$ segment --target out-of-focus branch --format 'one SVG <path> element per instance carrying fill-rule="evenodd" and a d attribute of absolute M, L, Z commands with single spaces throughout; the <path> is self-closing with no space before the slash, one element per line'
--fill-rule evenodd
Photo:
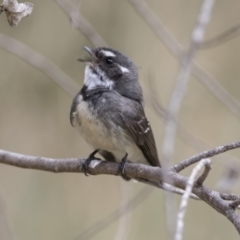
<path fill-rule="evenodd" d="M 117 230 L 113 239 L 114 240 L 126 240 L 129 238 L 129 234 L 131 226 L 131 222 L 132 210 L 134 209 L 129 208 L 129 211 L 121 218 L 119 218 Z M 132 185 L 128 184 L 126 186 L 125 182 L 121 181 L 120 183 L 121 197 L 119 212 L 124 212 L 125 211 L 125 207 L 129 200 L 131 195 L 132 189 Z"/>
<path fill-rule="evenodd" d="M 238 23 L 238 24 L 227 30 L 215 37 L 209 40 L 204 41 L 199 47 L 201 49 L 206 49 L 216 47 L 230 40 L 238 35 L 239 35 L 240 31 L 240 23 Z"/>
<path fill-rule="evenodd" d="M 56 0 L 56 1 L 59 5 L 65 12 L 68 15 L 73 26 L 80 30 L 92 43 L 95 47 L 100 46 L 107 46 L 107 44 L 97 31 L 94 28 L 82 15 L 79 11 L 79 9 L 77 8 L 67 0 Z"/>
<path fill-rule="evenodd" d="M 153 190 L 154 189 L 146 187 L 137 194 L 122 207 L 117 209 L 100 220 L 94 223 L 80 234 L 72 240 L 85 240 L 90 239 L 107 227 L 111 224 L 118 220 L 131 210 L 135 209 L 137 207 L 148 197 L 149 197 Z"/>
<path fill-rule="evenodd" d="M 171 52 L 174 55 L 181 61 L 184 53 L 184 49 L 182 45 L 172 36 L 156 14 L 149 7 L 144 0 L 129 0 L 129 1 L 157 36 Z M 233 113 L 240 119 L 240 103 L 220 85 L 218 81 L 208 72 L 200 65 L 193 59 L 192 68 L 192 73 L 209 91 Z"/>
<path fill-rule="evenodd" d="M 13 38 L 0 33 L 0 47 L 16 55 L 30 64 L 40 70 L 48 76 L 55 82 L 64 90 L 69 94 L 74 97 L 79 90 L 80 86 L 74 81 L 64 72 L 56 65 L 48 59 L 32 49 L 23 43 Z"/>
<path fill-rule="evenodd" d="M 228 168 L 224 169 L 223 173 L 220 178 L 218 184 L 217 182 L 216 189 L 220 192 L 224 192 L 229 193 L 233 189 L 235 185 L 239 183 L 240 172 L 240 168 L 239 164 L 232 163 L 230 168 Z M 226 157 L 225 158 L 226 160 Z"/>
<path fill-rule="evenodd" d="M 168 30 L 166 26 L 161 22 L 159 18 L 155 12 L 150 9 L 145 0 L 129 0 L 129 1 L 142 18 L 144 19 L 149 26 L 157 36 L 165 45 L 172 53 L 180 59 L 182 58 L 184 50 L 183 47 L 176 39 Z"/>
<path fill-rule="evenodd" d="M 2 163 L 18 167 L 31 169 L 35 169 L 53 172 L 55 173 L 66 172 L 83 172 L 82 167 L 85 159 L 78 159 L 74 158 L 66 159 L 54 159 L 42 157 L 36 157 L 23 155 L 2 150 L 0 150 L 0 163 Z M 189 179 L 179 174 L 174 170 L 179 168 L 178 167 L 166 169 L 139 164 L 127 163 L 125 167 L 125 175 L 134 179 L 144 179 L 155 182 L 162 182 L 170 184 L 178 188 L 185 189 Z M 234 208 L 230 206 L 228 201 L 224 200 L 221 196 L 219 192 L 214 191 L 207 188 L 203 185 L 199 187 L 196 183 L 192 188 L 192 192 L 202 200 L 230 220 L 240 235 L 240 216 L 236 213 Z M 105 161 L 93 160 L 90 165 L 89 173 L 93 175 L 103 174 L 116 175 L 119 171 L 119 163 Z M 194 160 L 185 160 L 186 164 L 183 162 L 179 165 L 188 166 L 201 160 L 206 157 L 214 156 L 225 151 L 240 147 L 240 142 L 236 142 L 227 145 L 218 147 L 200 154 L 191 158 Z"/>
<path fill-rule="evenodd" d="M 107 216 L 98 221 L 94 223 L 79 235 L 72 240 L 85 240 L 90 239 L 113 223 L 118 220 L 121 221 L 121 218 L 130 211 L 135 209 L 137 207 L 148 197 L 149 197 L 153 190 L 154 189 L 146 187 L 142 190 L 135 196 L 122 205 L 121 207 L 107 215 Z M 163 183 L 162 189 L 176 194 L 183 195 L 185 191 L 185 190 L 175 187 L 165 183 Z M 200 200 L 195 194 L 191 193 L 189 198 L 196 200 Z"/>
<path fill-rule="evenodd" d="M 211 15 L 211 11 L 214 4 L 214 0 L 204 0 L 201 9 L 199 17 L 198 22 L 192 34 L 191 42 L 188 50 L 186 54 L 182 60 L 182 65 L 178 77 L 176 81 L 176 85 L 170 99 L 167 118 L 166 125 L 164 133 L 163 148 L 163 157 L 166 165 L 172 158 L 174 147 L 175 136 L 177 125 L 175 120 L 178 113 L 180 109 L 181 103 L 186 92 L 189 75 L 191 70 L 192 62 L 193 57 L 204 36 L 206 26 L 207 26 Z"/>
<path fill-rule="evenodd" d="M 230 203 L 229 202 L 229 206 L 233 208 L 234 209 L 236 209 L 240 204 L 240 199 L 238 199 L 234 201 Z"/>
<path fill-rule="evenodd" d="M 181 67 L 176 82 L 175 87 L 171 96 L 167 111 L 168 112 L 165 126 L 164 131 L 162 152 L 163 158 L 163 166 L 171 167 L 172 161 L 175 147 L 175 141 L 177 126 L 176 120 L 181 106 L 182 101 L 186 91 L 189 77 L 191 71 L 192 63 L 193 58 L 195 53 L 202 41 L 204 36 L 205 30 L 209 22 L 211 14 L 212 9 L 214 4 L 214 0 L 204 0 L 201 8 L 197 23 L 193 31 L 191 39 L 190 45 L 186 53 L 183 57 L 181 61 Z M 176 210 L 175 209 L 175 198 L 166 193 L 165 205 L 167 222 L 168 230 L 170 238 L 172 239 L 174 235 Z"/>
<path fill-rule="evenodd" d="M 162 189 L 168 192 L 173 193 L 180 195 L 183 195 L 185 192 L 185 190 L 177 188 L 169 184 L 163 183 Z M 191 198 L 195 200 L 200 200 L 195 194 L 191 193 L 190 195 L 190 199 Z"/>
<path fill-rule="evenodd" d="M 202 167 L 200 169 L 204 166 L 205 167 L 203 173 L 199 176 L 195 182 L 195 183 L 198 187 L 202 186 L 204 182 L 208 176 L 210 172 L 211 168 L 211 159 L 203 159 L 202 161 L 201 159 Z"/>
<path fill-rule="evenodd" d="M 235 149 L 240 147 L 240 142 L 234 142 L 229 144 L 217 147 L 211 150 L 202 152 L 201 154 L 198 154 L 192 157 L 182 161 L 173 166 L 172 169 L 177 172 L 179 172 L 183 170 L 193 164 L 201 160 L 201 159 L 208 158 L 215 156 L 230 150 Z"/>
<path fill-rule="evenodd" d="M 240 199 L 240 195 L 232 194 L 221 193 L 220 195 L 222 199 L 227 200 L 234 201 Z"/>
<path fill-rule="evenodd" d="M 3 193 L 0 189 L 0 239 L 7 240 L 14 240 L 15 238 L 9 222 L 7 211 L 7 208 L 5 200 L 3 194 Z"/>
<path fill-rule="evenodd" d="M 33 7 L 34 5 L 31 3 L 25 2 L 27 3 L 18 3 L 17 0 L 3 0 L 3 2 L 0 6 L 0 14 L 4 11 L 6 14 L 9 25 L 13 27 L 16 27 L 22 19 L 23 18 L 28 16 L 32 13 Z"/>
<path fill-rule="evenodd" d="M 182 198 L 179 209 L 177 217 L 177 224 L 175 236 L 174 240 L 181 240 L 183 235 L 184 223 L 184 218 L 186 211 L 188 203 L 189 198 L 192 191 L 192 190 L 194 183 L 198 185 L 200 180 L 199 179 L 203 180 L 202 182 L 203 184 L 203 182 L 207 176 L 206 171 L 204 171 L 204 172 L 196 182 L 195 181 L 197 175 L 200 170 L 205 166 L 205 170 L 208 169 L 209 171 L 209 167 L 211 163 L 211 160 L 209 159 L 202 159 L 194 168 L 188 179 L 188 180 L 185 192 Z M 207 173 L 209 172 L 208 170 Z"/>
<path fill-rule="evenodd" d="M 219 163 L 223 166 L 224 170 L 223 176 L 219 180 L 217 184 L 216 189 L 220 192 L 230 192 L 239 179 L 240 169 L 240 159 L 232 155 L 228 154 L 224 155 L 217 155 L 217 163 Z M 186 128 L 177 120 L 175 120 L 177 124 L 177 136 L 185 143 L 192 148 L 198 151 L 203 151 L 211 148 L 210 146 L 198 138 L 193 134 Z M 154 84 L 155 82 L 150 75 L 149 80 L 149 84 L 148 88 L 144 88 L 145 92 L 146 98 L 148 102 L 152 107 L 156 114 L 161 118 L 166 119 L 168 114 L 166 110 L 162 105 L 159 98 L 156 92 L 156 87 Z"/>

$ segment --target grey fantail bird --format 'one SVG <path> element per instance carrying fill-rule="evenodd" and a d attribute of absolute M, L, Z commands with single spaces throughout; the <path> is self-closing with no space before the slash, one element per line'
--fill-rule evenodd
<path fill-rule="evenodd" d="M 88 157 L 83 166 L 85 174 L 87 175 L 88 167 L 95 154 L 98 152 L 108 161 L 122 161 L 121 168 L 121 172 L 124 177 L 124 166 L 127 160 L 133 162 L 149 164 L 153 166 L 161 167 L 157 153 L 155 141 L 151 127 L 145 115 L 143 104 L 143 97 L 142 90 L 139 83 L 137 69 L 133 62 L 126 56 L 120 52 L 107 47 L 101 47 L 93 49 L 83 47 L 89 53 L 89 57 L 84 59 L 79 60 L 86 63 L 84 81 L 84 85 L 74 99 L 71 107 L 70 118 L 71 123 L 86 141 L 89 144 L 96 150 Z"/>

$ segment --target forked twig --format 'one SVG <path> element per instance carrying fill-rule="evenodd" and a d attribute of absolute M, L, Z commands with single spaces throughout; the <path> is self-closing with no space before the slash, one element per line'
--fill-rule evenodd
<path fill-rule="evenodd" d="M 200 184 L 196 182 L 199 181 L 199 179 L 203 180 L 206 175 L 207 174 L 203 174 L 204 177 L 201 177 L 196 181 L 195 180 L 198 173 L 205 165 L 205 169 L 209 169 L 209 167 L 207 167 L 211 164 L 211 160 L 209 159 L 203 159 L 195 166 L 190 175 L 188 179 L 188 180 L 185 192 L 182 198 L 179 209 L 177 217 L 177 225 L 176 229 L 175 236 L 174 240 L 181 240 L 183 235 L 184 219 L 188 203 L 188 201 L 194 185 L 198 185 Z"/>
<path fill-rule="evenodd" d="M 172 160 L 174 152 L 175 145 L 175 141 L 177 126 L 176 120 L 181 106 L 182 101 L 186 91 L 189 77 L 191 70 L 193 57 L 203 39 L 205 31 L 210 19 L 212 9 L 214 4 L 214 0 L 204 0 L 202 4 L 197 23 L 192 33 L 191 41 L 188 49 L 185 55 L 181 60 L 181 66 L 176 82 L 174 89 L 171 95 L 169 104 L 167 110 L 168 113 L 164 130 L 162 153 L 163 155 L 163 166 L 170 167 L 172 164 Z M 175 216 L 175 202 L 173 197 L 166 193 L 165 205 L 168 230 L 170 236 L 173 235 L 173 231 L 175 222 L 174 220 Z"/>
<path fill-rule="evenodd" d="M 144 0 L 129 0 L 129 1 L 137 11 L 150 27 L 152 30 L 170 51 L 174 55 L 181 61 L 184 53 L 184 48 L 176 39 L 167 29 L 156 14 L 155 14 L 153 10 L 149 8 L 149 7 Z M 240 105 L 239 101 L 235 98 L 223 88 L 215 78 L 208 72 L 197 62 L 193 59 L 192 70 L 193 74 L 215 97 L 233 113 L 240 119 Z"/>

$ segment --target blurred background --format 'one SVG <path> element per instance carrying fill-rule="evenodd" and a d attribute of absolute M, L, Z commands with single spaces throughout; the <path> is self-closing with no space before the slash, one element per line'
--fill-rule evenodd
<path fill-rule="evenodd" d="M 83 46 L 94 47 L 92 35 L 81 32 L 78 27 L 79 22 L 85 21 L 93 27 L 106 44 L 123 52 L 131 58 L 137 65 L 146 100 L 146 113 L 154 131 L 159 153 L 161 157 L 164 125 L 164 119 L 161 115 L 161 107 L 167 107 L 179 70 L 179 60 L 166 46 L 146 22 L 136 9 L 136 1 L 103 0 L 73 1 L 40 1 L 31 0 L 34 5 L 33 13 L 29 17 L 22 20 L 17 28 L 10 27 L 4 13 L 0 16 L 0 66 L 1 71 L 0 84 L 0 148 L 18 153 L 56 158 L 87 157 L 91 150 L 69 123 L 69 114 L 73 94 L 77 93 L 82 85 L 84 65 L 78 62 L 78 58 L 84 56 Z M 28 240 L 135 239 L 141 240 L 150 239 L 167 239 L 165 208 L 163 192 L 140 183 L 126 182 L 119 177 L 109 176 L 94 176 L 86 177 L 82 174 L 69 173 L 55 174 L 0 165 L 0 239 Z M 173 162 L 178 162 L 193 155 L 216 146 L 239 140 L 240 132 L 239 95 L 240 83 L 240 58 L 239 35 L 228 41 L 205 49 L 199 49 L 195 58 L 199 65 L 214 78 L 215 83 L 205 78 L 206 84 L 191 74 L 187 90 L 178 118 L 181 127 L 176 139 Z M 203 1 L 179 0 L 147 0 L 146 4 L 184 49 L 188 48 L 191 36 Z M 184 239 L 238 239 L 238 233 L 228 220 L 205 204 L 191 200 L 187 210 L 184 233 Z M 234 150 L 213 159 L 213 168 L 206 183 L 210 188 L 239 194 L 238 176 L 240 167 L 240 150 Z M 205 38 L 206 42 L 240 23 L 239 16 L 240 2 L 236 0 L 219 1 L 215 3 L 210 23 L 207 28 Z M 37 53 L 53 63 L 70 78 L 78 84 L 73 90 L 71 95 L 54 82 L 49 73 L 58 70 L 51 68 L 45 72 L 31 64 L 39 66 L 49 63 L 35 58 Z M 141 191 L 143 192 L 122 218 L 111 218 L 111 214 L 121 211 L 121 203 L 128 201 Z M 8 41 L 9 51 L 1 44 L 4 35 L 13 38 L 19 42 Z M 31 49 L 26 52 L 21 43 Z M 213 91 L 218 94 L 221 101 L 214 96 Z M 71 12 L 72 21 L 66 11 Z M 182 174 L 189 175 L 190 169 Z M 19 51 L 20 58 L 14 52 Z M 176 196 L 178 204 L 181 198 Z M 122 232 L 127 236 L 121 237 Z M 140 5 L 145 2 L 139 0 Z"/>

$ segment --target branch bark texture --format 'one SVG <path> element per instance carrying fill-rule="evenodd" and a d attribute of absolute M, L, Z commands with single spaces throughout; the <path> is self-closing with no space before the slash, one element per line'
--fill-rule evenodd
<path fill-rule="evenodd" d="M 126 164 L 125 172 L 126 176 L 136 179 L 145 179 L 156 183 L 161 182 L 167 183 L 181 189 L 185 190 L 189 182 L 189 178 L 181 175 L 179 173 L 183 166 L 189 166 L 205 158 L 211 157 L 229 150 L 235 149 L 240 147 L 240 142 L 234 142 L 199 154 L 183 161 L 171 168 L 166 169 L 139 164 L 129 163 Z M 82 167 L 85 159 L 70 158 L 68 159 L 57 159 L 42 157 L 29 156 L 11 152 L 2 150 L 0 150 L 0 163 L 6 164 L 22 168 L 41 170 L 56 173 L 70 172 L 81 173 L 83 172 Z M 228 202 L 229 197 L 218 192 L 208 188 L 202 184 L 194 184 L 192 188 L 192 192 L 211 207 L 226 217 L 234 225 L 240 235 L 240 217 L 235 210 L 235 203 L 234 207 Z M 90 165 L 89 173 L 93 175 L 105 174 L 112 175 L 118 175 L 119 163 L 105 161 L 93 160 Z M 177 173 L 176 169 L 180 170 Z M 205 179 L 206 172 L 204 172 Z"/>

